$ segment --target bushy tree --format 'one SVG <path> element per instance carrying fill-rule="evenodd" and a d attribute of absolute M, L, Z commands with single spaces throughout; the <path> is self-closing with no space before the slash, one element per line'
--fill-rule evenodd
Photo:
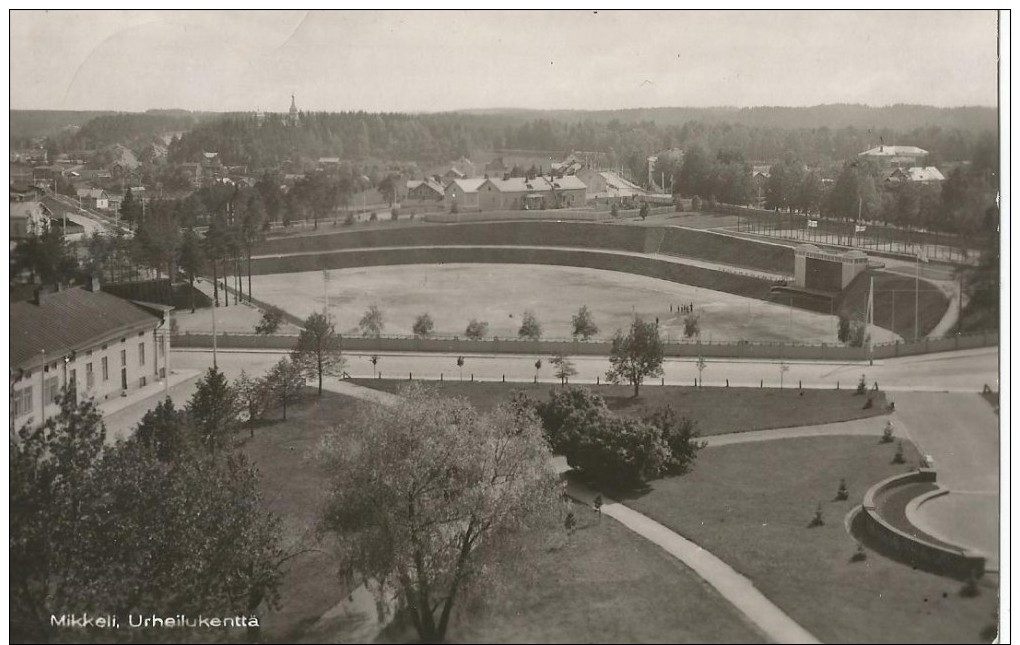
<path fill-rule="evenodd" d="M 634 396 L 638 397 L 640 386 L 645 378 L 662 375 L 663 347 L 657 325 L 653 322 L 646 322 L 637 318 L 632 324 L 629 332 L 625 337 L 619 329 L 613 339 L 610 357 L 611 366 L 606 375 L 607 379 L 610 383 L 629 382 L 634 388 Z"/>
<path fill-rule="evenodd" d="M 239 405 L 236 392 L 231 387 L 222 372 L 215 367 L 210 367 L 198 384 L 195 392 L 187 405 L 187 415 L 197 434 L 197 439 L 209 454 L 214 454 L 229 448 L 238 426 Z"/>
<path fill-rule="evenodd" d="M 243 370 L 234 382 L 232 387 L 237 396 L 238 404 L 250 432 L 250 436 L 254 438 L 254 427 L 264 415 L 268 408 L 271 394 L 264 379 L 253 378 Z"/>
<path fill-rule="evenodd" d="M 424 338 L 431 336 L 434 330 L 434 323 L 432 318 L 429 313 L 425 312 L 417 317 L 413 325 L 412 330 L 415 337 Z"/>
<path fill-rule="evenodd" d="M 688 338 L 692 338 L 700 335 L 700 315 L 692 311 L 691 313 L 686 314 L 683 321 L 684 327 L 684 335 Z"/>
<path fill-rule="evenodd" d="M 595 324 L 593 316 L 587 305 L 583 305 L 572 318 L 573 332 L 574 339 L 580 338 L 586 341 L 599 333 L 599 327 Z"/>
<path fill-rule="evenodd" d="M 159 426 L 175 437 L 193 433 L 168 401 L 143 423 L 142 434 L 105 446 L 105 429 L 94 402 L 65 395 L 60 399 L 61 412 L 36 429 L 24 427 L 10 441 L 10 550 L 11 632 L 13 640 L 37 642 L 66 639 L 50 621 L 50 615 L 79 614 L 87 608 L 106 607 L 126 624 L 128 614 L 165 614 L 168 608 L 187 615 L 251 615 L 276 606 L 284 552 L 280 549 L 280 523 L 263 509 L 256 471 L 239 455 L 227 453 L 210 457 L 193 452 L 202 448 L 198 443 L 181 444 L 181 452 L 163 449 L 170 445 L 148 432 Z M 157 635 L 141 632 L 137 636 L 149 641 Z M 247 637 L 258 639 L 257 629 Z"/>
<path fill-rule="evenodd" d="M 456 603 L 478 591 L 475 585 L 488 564 L 509 556 L 534 527 L 554 516 L 558 490 L 557 479 L 549 467 L 549 452 L 535 418 L 504 405 L 488 415 L 478 413 L 463 399 L 446 399 L 416 384 L 403 391 L 400 402 L 394 406 L 366 406 L 356 420 L 343 430 L 345 437 L 326 442 L 322 458 L 332 475 L 321 525 L 336 536 L 341 558 L 341 571 L 351 585 L 363 580 L 376 580 L 397 590 L 397 601 L 409 617 L 423 642 L 443 642 Z"/>
<path fill-rule="evenodd" d="M 476 319 L 472 319 L 469 323 L 465 331 L 465 335 L 467 338 L 476 340 L 484 338 L 488 330 L 488 323 L 483 321 L 479 321 Z"/>
<path fill-rule="evenodd" d="M 699 441 L 694 423 L 671 408 L 662 409 L 641 420 L 614 415 L 606 406 L 601 396 L 584 388 L 566 388 L 551 392 L 549 401 L 537 403 L 536 410 L 542 420 L 547 439 L 554 451 L 565 456 L 569 465 L 598 482 L 619 487 L 630 488 L 664 475 L 680 475 L 688 472 L 704 443 Z"/>
<path fill-rule="evenodd" d="M 346 362 L 342 354 L 341 340 L 333 325 L 324 314 L 316 312 L 308 316 L 291 357 L 293 362 L 300 366 L 309 379 L 317 379 L 318 393 L 321 397 L 323 376 L 341 376 Z"/>
<path fill-rule="evenodd" d="M 284 356 L 269 372 L 265 378 L 265 386 L 270 396 L 282 406 L 282 418 L 286 421 L 287 408 L 288 404 L 297 398 L 306 383 L 305 373 L 299 365 Z"/>
<path fill-rule="evenodd" d="M 379 307 L 373 304 L 368 309 L 359 321 L 359 328 L 363 336 L 376 338 L 380 337 L 385 326 L 383 313 Z"/>
<path fill-rule="evenodd" d="M 191 312 L 195 313 L 195 293 L 194 282 L 201 272 L 205 263 L 205 257 L 203 247 L 200 239 L 193 229 L 189 228 L 184 233 L 181 239 L 179 254 L 178 265 L 188 278 L 190 287 L 189 297 Z"/>
<path fill-rule="evenodd" d="M 540 340 L 542 333 L 542 327 L 535 314 L 529 310 L 524 312 L 521 325 L 518 332 L 519 338 L 530 340 Z"/>
<path fill-rule="evenodd" d="M 279 330 L 284 318 L 284 313 L 279 307 L 271 306 L 264 311 L 262 316 L 255 328 L 256 335 L 270 335 L 274 334 Z"/>
<path fill-rule="evenodd" d="M 154 452 L 157 457 L 166 462 L 170 462 L 193 449 L 194 437 L 190 431 L 189 422 L 186 411 L 176 409 L 171 399 L 167 397 L 154 408 L 147 411 L 135 429 L 135 436 L 140 443 Z"/>

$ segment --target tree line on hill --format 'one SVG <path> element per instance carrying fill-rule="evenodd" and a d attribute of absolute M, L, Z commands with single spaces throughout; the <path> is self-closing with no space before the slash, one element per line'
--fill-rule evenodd
<path fill-rule="evenodd" d="M 170 143 L 170 161 L 192 161 L 203 151 L 218 151 L 225 163 L 259 169 L 279 166 L 288 160 L 333 156 L 356 161 L 375 159 L 442 163 L 480 151 L 511 149 L 547 152 L 581 150 L 604 152 L 609 166 L 626 168 L 634 179 L 643 183 L 647 178 L 647 156 L 664 150 L 698 144 L 714 150 L 725 149 L 739 153 L 744 159 L 773 160 L 788 152 L 814 166 L 836 163 L 884 141 L 907 142 L 928 149 L 940 161 L 968 160 L 983 137 L 994 136 L 994 130 L 960 126 L 949 121 L 946 125 L 892 128 L 775 126 L 693 120 L 669 125 L 651 120 L 632 122 L 570 118 L 508 119 L 499 115 L 455 114 L 374 114 L 360 113 L 301 113 L 296 127 L 279 115 L 270 115 L 261 123 L 252 114 L 237 114 L 202 123 Z"/>

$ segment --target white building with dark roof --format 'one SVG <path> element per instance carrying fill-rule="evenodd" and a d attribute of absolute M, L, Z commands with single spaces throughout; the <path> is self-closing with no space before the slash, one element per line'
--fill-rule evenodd
<path fill-rule="evenodd" d="M 66 387 L 73 388 L 79 396 L 90 396 L 100 401 L 124 394 L 166 377 L 169 353 L 169 307 L 134 303 L 100 291 L 96 282 L 90 288 L 78 287 L 50 293 L 39 291 L 33 301 L 13 302 L 10 306 L 10 413 L 12 426 L 37 425 L 59 411 L 54 398 Z"/>

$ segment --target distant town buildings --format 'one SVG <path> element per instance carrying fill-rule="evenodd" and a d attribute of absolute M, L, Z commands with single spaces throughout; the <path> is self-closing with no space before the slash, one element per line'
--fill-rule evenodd
<path fill-rule="evenodd" d="M 906 166 L 910 167 L 921 166 L 928 155 L 928 151 L 915 146 L 888 146 L 884 144 L 859 153 L 859 157 L 875 160 L 884 167 L 893 166 Z"/>

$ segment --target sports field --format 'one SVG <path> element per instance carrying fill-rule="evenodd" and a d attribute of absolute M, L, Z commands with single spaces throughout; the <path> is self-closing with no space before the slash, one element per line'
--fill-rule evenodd
<path fill-rule="evenodd" d="M 384 312 L 384 335 L 410 335 L 415 318 L 426 311 L 433 317 L 436 336 L 462 336 L 470 319 L 488 322 L 488 337 L 516 337 L 524 311 L 533 310 L 542 326 L 543 338 L 570 338 L 572 331 L 571 318 L 583 304 L 589 306 L 603 338 L 629 325 L 634 315 L 659 321 L 665 338 L 675 340 L 683 337 L 683 315 L 675 313 L 678 306 L 692 304 L 700 316 L 701 340 L 737 340 L 819 342 L 836 342 L 836 318 L 720 292 L 619 272 L 582 268 L 541 265 L 477 264 L 446 264 L 367 267 L 329 271 L 328 282 L 321 271 L 254 276 L 253 283 L 254 296 L 302 318 L 322 309 L 327 292 L 330 315 L 343 334 L 356 334 L 359 320 L 370 305 L 376 305 Z"/>

